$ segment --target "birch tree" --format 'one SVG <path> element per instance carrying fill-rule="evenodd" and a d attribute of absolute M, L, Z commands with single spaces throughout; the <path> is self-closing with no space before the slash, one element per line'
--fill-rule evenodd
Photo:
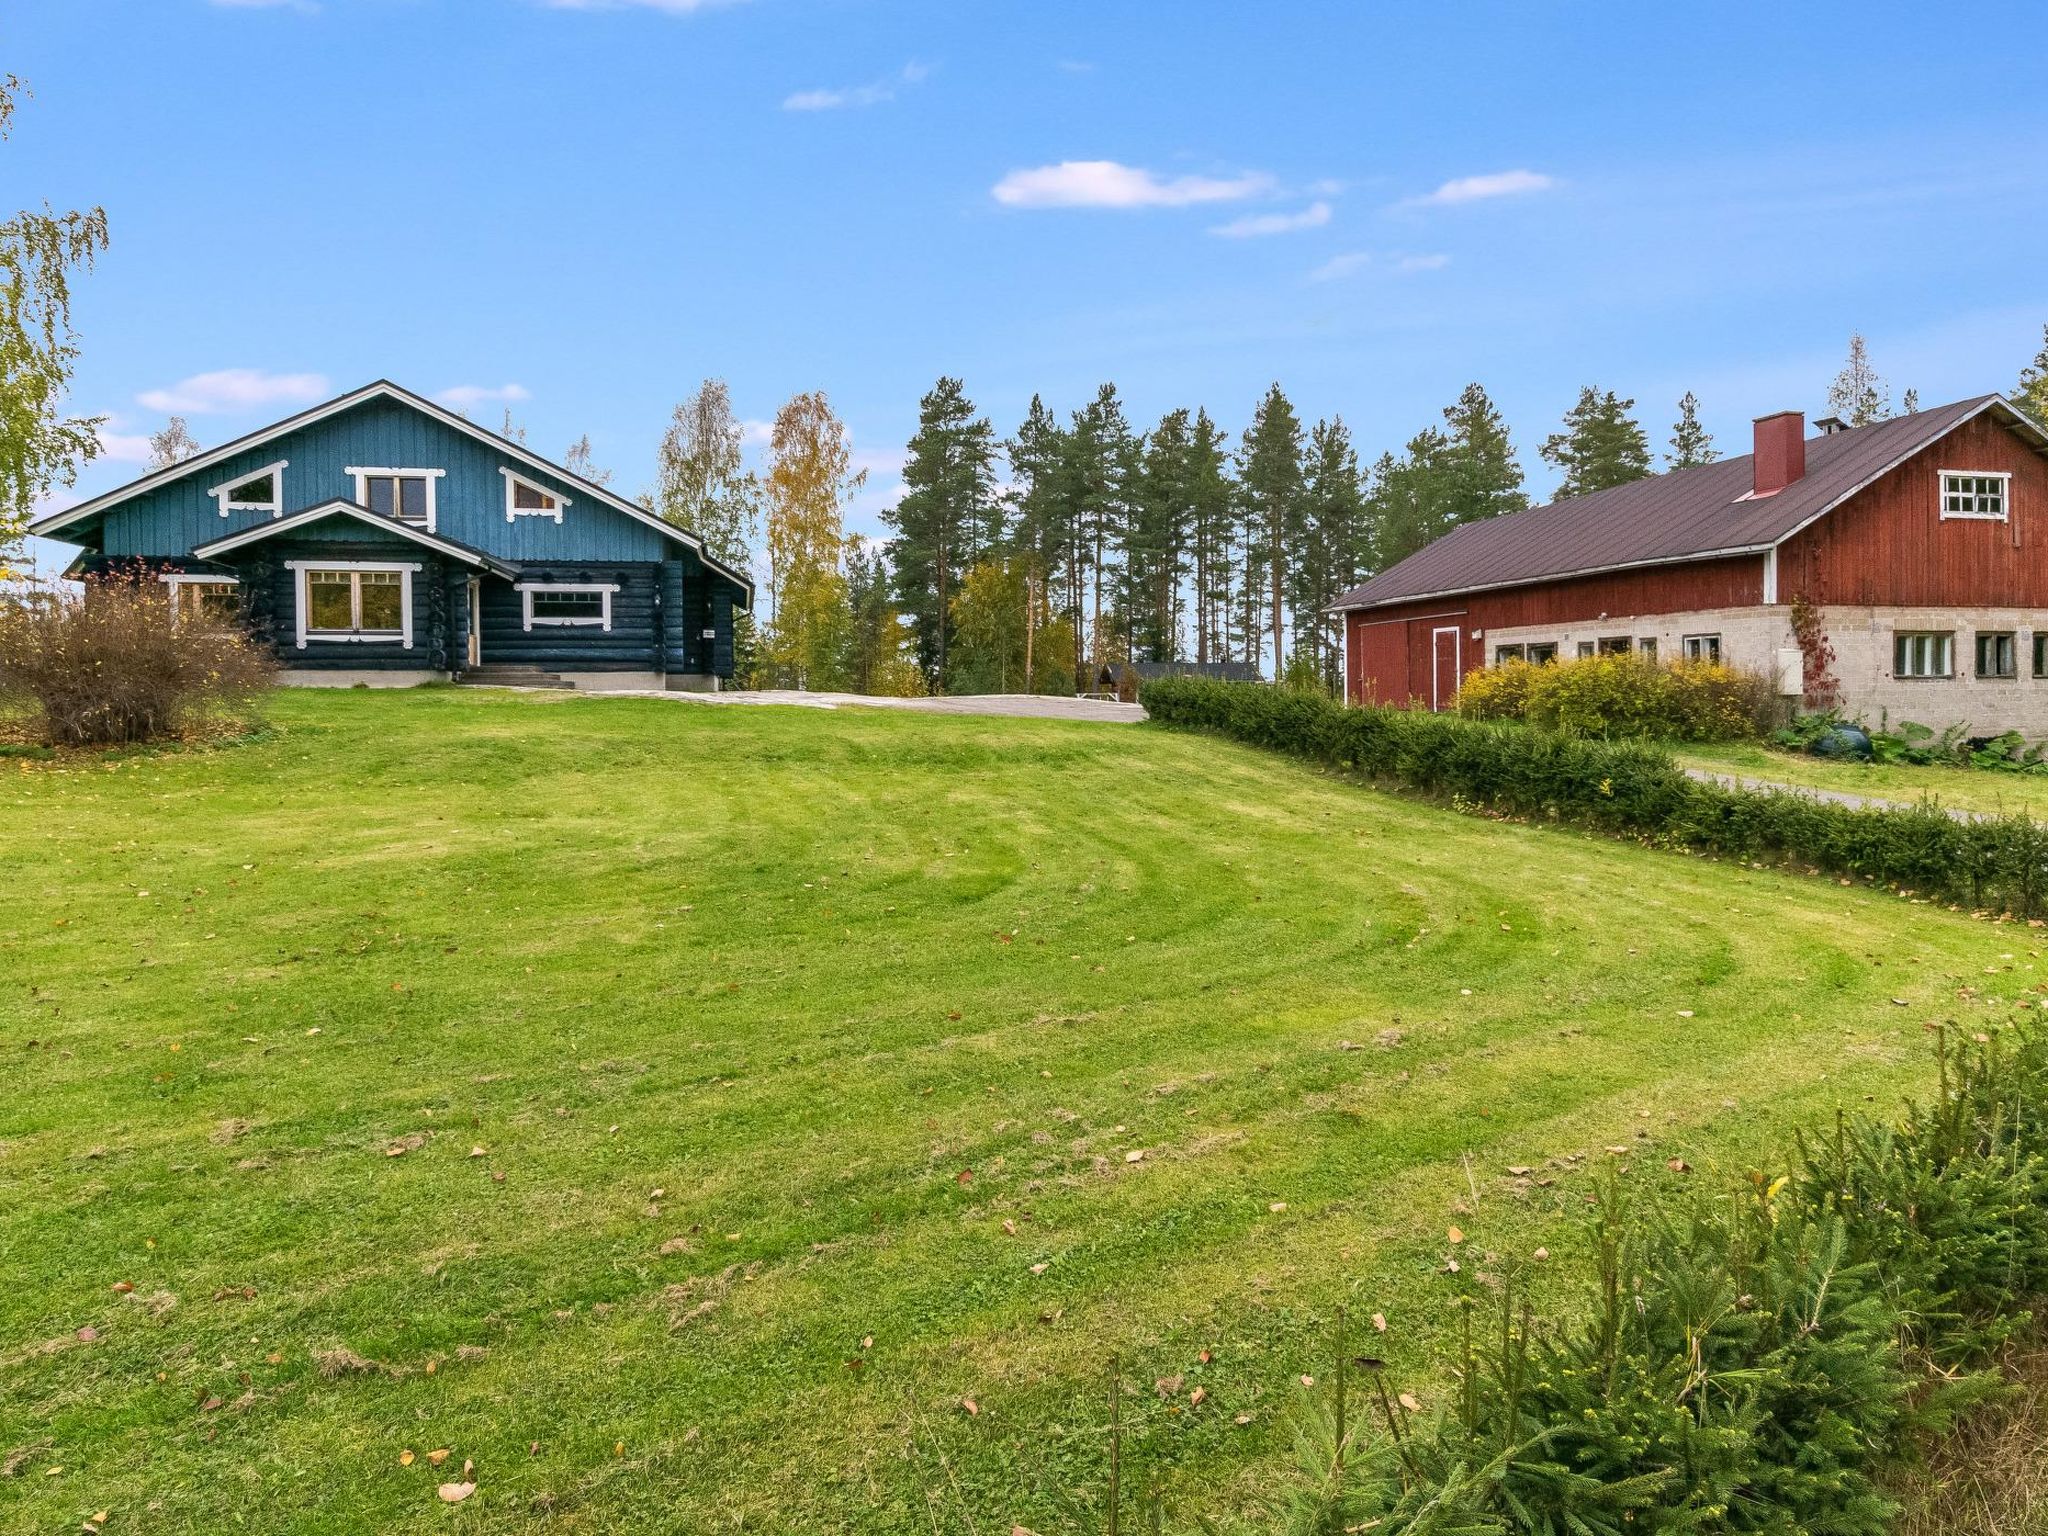
<path fill-rule="evenodd" d="M 865 484 L 865 471 L 852 470 L 849 435 L 822 391 L 797 394 L 778 411 L 773 428 L 766 485 L 767 545 L 773 612 L 765 652 L 769 669 L 778 682 L 800 689 L 828 690 L 844 685 L 850 624 L 843 558 L 845 543 L 844 506 Z"/>

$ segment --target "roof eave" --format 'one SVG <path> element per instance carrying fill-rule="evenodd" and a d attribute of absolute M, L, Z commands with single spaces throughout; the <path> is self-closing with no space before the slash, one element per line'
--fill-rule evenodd
<path fill-rule="evenodd" d="M 208 560 L 337 515 L 348 516 L 375 529 L 395 535 L 484 570 L 509 577 L 517 574 L 519 568 L 480 550 L 438 534 L 384 515 L 337 497 L 266 523 L 260 523 L 193 547 L 189 554 L 195 559 Z"/>
<path fill-rule="evenodd" d="M 1758 543 L 1570 570 L 1473 585 L 1445 588 L 1373 600 L 1369 602 L 1333 604 L 1323 611 L 1334 614 L 1363 611 L 1412 603 L 1439 601 L 1479 593 L 1540 585 L 1621 571 L 1696 563 L 1711 560 L 1764 555 L 1776 546 L 1771 543 Z"/>

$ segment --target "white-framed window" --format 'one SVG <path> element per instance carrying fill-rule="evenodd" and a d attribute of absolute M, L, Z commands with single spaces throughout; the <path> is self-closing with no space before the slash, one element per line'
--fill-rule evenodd
<path fill-rule="evenodd" d="M 287 561 L 295 574 L 298 648 L 321 642 L 384 642 L 398 639 L 407 650 L 412 647 L 412 576 L 422 566 L 401 562 L 344 561 Z"/>
<path fill-rule="evenodd" d="M 282 475 L 289 461 L 279 461 L 210 488 L 208 494 L 217 499 L 219 514 L 224 517 L 234 512 L 260 512 L 275 516 L 281 515 L 283 506 Z"/>
<path fill-rule="evenodd" d="M 433 531 L 437 527 L 436 484 L 446 471 L 435 468 L 372 467 L 349 466 L 345 471 L 355 479 L 355 501 L 373 512 Z"/>
<path fill-rule="evenodd" d="M 1631 649 L 1631 641 L 1629 636 L 1602 637 L 1598 642 L 1598 653 L 1605 655 L 1628 655 Z"/>
<path fill-rule="evenodd" d="M 1953 676 L 1953 633 L 1945 632 L 1900 632 L 1895 635 L 1894 656 L 1894 676 L 1902 678 L 1947 678 Z"/>
<path fill-rule="evenodd" d="M 523 628 L 529 632 L 537 626 L 599 627 L 608 632 L 612 629 L 612 597 L 619 589 L 617 584 L 593 583 L 534 583 L 516 583 L 522 599 Z"/>
<path fill-rule="evenodd" d="M 1721 659 L 1721 636 L 1716 633 L 1687 635 L 1682 638 L 1683 655 L 1687 661 L 1718 663 Z"/>
<path fill-rule="evenodd" d="M 1496 666 L 1515 661 L 1522 661 L 1526 659 L 1526 646 L 1522 644 L 1499 644 L 1494 648 L 1494 662 Z"/>
<path fill-rule="evenodd" d="M 2010 679 L 2016 677 L 2017 638 L 2014 632 L 1977 632 L 1975 638 L 1975 675 L 1982 679 Z"/>
<path fill-rule="evenodd" d="M 1595 642 L 1588 640 L 1577 641 L 1576 648 L 1577 656 L 1581 659 L 1593 657 L 1596 653 L 1596 647 Z"/>
<path fill-rule="evenodd" d="M 506 497 L 505 511 L 508 524 L 523 516 L 552 518 L 559 525 L 562 521 L 563 511 L 570 503 L 570 499 L 502 466 L 500 472 L 505 480 Z"/>
<path fill-rule="evenodd" d="M 1655 661 L 1658 653 L 1658 640 L 1654 637 L 1641 637 L 1636 642 L 1636 651 L 1646 661 Z"/>
<path fill-rule="evenodd" d="M 2010 474 L 2006 471 L 1940 470 L 1942 519 L 1974 519 L 2004 521 L 2008 518 Z"/>
<path fill-rule="evenodd" d="M 1530 642 L 1526 648 L 1526 659 L 1533 664 L 1543 664 L 1556 661 L 1558 656 L 1558 645 L 1554 642 Z"/>
<path fill-rule="evenodd" d="M 164 573 L 158 578 L 166 585 L 171 607 L 171 619 L 174 626 L 186 617 L 218 624 L 238 623 L 240 617 L 239 578 L 214 575 L 179 573 Z"/>

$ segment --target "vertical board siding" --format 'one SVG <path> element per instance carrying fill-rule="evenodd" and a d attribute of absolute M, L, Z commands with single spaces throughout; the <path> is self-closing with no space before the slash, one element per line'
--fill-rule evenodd
<path fill-rule="evenodd" d="M 2010 427 L 1987 415 L 1971 420 L 1910 459 L 1784 544 L 1780 551 L 1779 596 L 1784 602 L 1803 596 L 1818 604 L 1933 607 L 2048 607 L 2048 460 Z M 1941 519 L 1940 475 L 1943 470 L 2009 472 L 2007 521 Z"/>

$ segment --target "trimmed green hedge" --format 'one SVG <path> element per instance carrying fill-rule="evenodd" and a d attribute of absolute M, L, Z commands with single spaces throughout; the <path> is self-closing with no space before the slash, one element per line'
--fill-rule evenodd
<path fill-rule="evenodd" d="M 1779 860 L 1891 885 L 1925 897 L 2032 917 L 2048 912 L 2048 827 L 2021 815 L 1960 821 L 1937 810 L 1852 808 L 1801 794 L 1737 790 L 1690 779 L 1667 753 L 1653 745 L 1564 736 L 1520 725 L 1408 710 L 1346 706 L 1317 694 L 1196 678 L 1164 678 L 1145 684 L 1139 697 L 1152 719 L 1171 727 L 1208 730 L 1407 788 L 1517 816 L 1553 819 L 1675 847 L 1748 861 Z"/>

